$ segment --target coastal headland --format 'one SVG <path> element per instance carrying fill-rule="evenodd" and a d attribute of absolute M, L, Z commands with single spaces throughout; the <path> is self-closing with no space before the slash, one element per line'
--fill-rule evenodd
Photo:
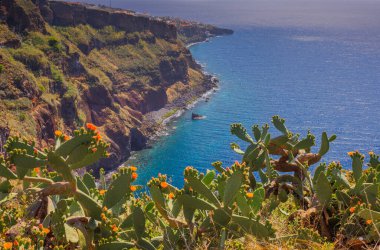
<path fill-rule="evenodd" d="M 5 0 L 0 2 L 0 117 L 4 122 L 0 124 L 0 147 L 4 145 L 6 137 L 17 134 L 29 139 L 35 139 L 40 147 L 46 146 L 53 140 L 55 131 L 69 131 L 88 122 L 94 123 L 111 144 L 111 156 L 96 165 L 111 169 L 127 160 L 131 152 L 143 149 L 150 137 L 162 127 L 163 121 L 201 96 L 216 87 L 217 79 L 203 72 L 201 67 L 193 58 L 187 46 L 192 43 L 201 42 L 215 36 L 230 34 L 234 31 L 196 22 L 164 17 L 155 17 L 128 10 L 113 9 L 103 6 L 55 1 L 13 0 Z"/>

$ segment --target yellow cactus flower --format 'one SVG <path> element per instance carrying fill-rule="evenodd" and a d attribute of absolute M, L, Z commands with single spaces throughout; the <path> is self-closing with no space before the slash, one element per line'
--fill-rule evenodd
<path fill-rule="evenodd" d="M 102 195 L 104 195 L 106 192 L 106 190 L 102 189 L 103 190 L 99 190 L 99 194 Z"/>

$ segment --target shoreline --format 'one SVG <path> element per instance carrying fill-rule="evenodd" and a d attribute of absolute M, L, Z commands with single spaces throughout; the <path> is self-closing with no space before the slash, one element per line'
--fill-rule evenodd
<path fill-rule="evenodd" d="M 130 160 L 135 159 L 135 155 L 139 153 L 140 151 L 151 148 L 154 143 L 160 138 L 164 136 L 168 136 L 170 128 L 168 126 L 169 123 L 176 120 L 183 116 L 185 112 L 194 107 L 203 100 L 205 100 L 213 94 L 220 89 L 219 80 L 216 75 L 210 73 L 206 71 L 204 67 L 201 63 L 197 61 L 201 68 L 203 73 L 207 79 L 204 84 L 207 84 L 211 86 L 207 91 L 199 94 L 195 99 L 190 102 L 185 97 L 175 103 L 168 104 L 168 105 L 156 111 L 153 111 L 148 114 L 147 113 L 146 122 L 156 128 L 147 136 L 147 141 L 146 145 L 143 149 L 136 151 L 131 151 L 130 155 L 126 161 L 122 163 L 116 168 L 106 173 L 106 177 L 108 178 L 116 171 L 121 167 L 127 165 Z M 211 38 L 222 37 L 220 36 L 213 36 L 215 37 L 210 37 L 203 41 L 188 44 L 186 47 L 187 48 L 210 41 Z M 165 117 L 165 116 L 170 113 L 169 117 Z M 182 104 L 178 104 L 178 102 L 182 102 Z M 187 103 L 184 106 L 183 102 Z"/>

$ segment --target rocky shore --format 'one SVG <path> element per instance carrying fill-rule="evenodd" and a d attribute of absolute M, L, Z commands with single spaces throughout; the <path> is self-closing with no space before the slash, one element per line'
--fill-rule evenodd
<path fill-rule="evenodd" d="M 207 77 L 203 85 L 206 86 L 207 92 L 201 89 L 186 93 L 181 97 L 179 98 L 173 103 L 168 104 L 164 107 L 158 110 L 150 112 L 145 115 L 144 123 L 151 127 L 155 128 L 149 134 L 149 140 L 155 139 L 159 136 L 163 135 L 167 130 L 166 126 L 170 121 L 179 117 L 187 110 L 192 108 L 199 101 L 204 100 L 214 93 L 218 88 L 218 84 L 219 80 L 215 76 L 205 73 Z M 149 145 L 149 141 L 148 141 L 147 145 Z"/>

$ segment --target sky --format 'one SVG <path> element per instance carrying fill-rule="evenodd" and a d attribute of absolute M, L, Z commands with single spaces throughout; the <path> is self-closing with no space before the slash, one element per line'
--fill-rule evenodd
<path fill-rule="evenodd" d="M 380 0 L 111 0 L 112 8 L 113 7 L 126 8 L 149 14 L 160 16 L 174 16 L 206 22 L 219 25 L 230 26 L 243 25 L 268 26 L 302 26 L 322 28 L 330 28 L 362 29 L 364 28 L 375 29 L 380 28 Z M 79 0 L 91 3 L 109 5 L 110 0 Z"/>

